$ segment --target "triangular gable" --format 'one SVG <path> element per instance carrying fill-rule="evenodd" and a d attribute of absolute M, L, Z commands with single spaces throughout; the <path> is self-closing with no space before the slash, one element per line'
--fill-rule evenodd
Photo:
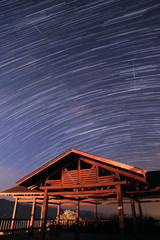
<path fill-rule="evenodd" d="M 85 152 L 72 148 L 55 158 L 36 170 L 23 178 L 17 182 L 19 185 L 28 186 L 26 187 L 32 186 L 37 183 L 40 182 L 60 169 L 63 169 L 64 166 L 71 163 L 72 162 L 79 159 L 79 158 L 83 161 L 87 160 L 90 164 L 93 164 L 93 162 L 99 166 L 103 168 L 107 169 L 111 171 L 118 171 L 119 173 L 124 175 L 135 179 L 139 181 L 146 182 L 145 177 L 146 170 L 145 172 L 145 170 L 133 167 L 133 166 L 118 162 L 108 159 L 104 158 Z"/>

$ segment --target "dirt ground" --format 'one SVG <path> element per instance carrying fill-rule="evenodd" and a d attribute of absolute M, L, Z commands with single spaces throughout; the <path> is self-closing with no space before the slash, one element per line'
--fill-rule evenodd
<path fill-rule="evenodd" d="M 79 240 L 116 240 L 120 239 L 120 235 L 118 234 L 105 234 L 97 233 L 99 234 L 93 233 L 79 233 Z M 36 240 L 40 239 L 40 233 L 38 232 L 34 233 L 34 235 L 29 237 L 27 233 L 22 233 L 18 232 L 11 235 L 4 235 L 0 236 L 0 240 Z M 45 240 L 75 240 L 75 233 L 73 232 L 60 232 L 55 235 L 55 234 L 47 232 L 46 235 Z M 126 240 L 159 240 L 159 236 L 152 235 L 139 236 L 127 235 L 126 238 Z"/>
<path fill-rule="evenodd" d="M 88 233 L 80 232 L 79 235 L 79 240 L 114 240 L 121 239 L 119 234 L 115 234 L 99 233 Z M 25 232 L 16 232 L 13 234 L 4 235 L 0 235 L 0 240 L 41 240 L 41 237 L 40 232 L 36 231 L 32 236 L 27 235 L 29 234 Z M 45 240 L 75 240 L 75 233 L 70 231 L 61 231 L 57 233 L 56 234 L 52 232 L 46 232 Z M 140 235 L 136 236 L 132 235 L 126 235 L 126 240 L 159 240 L 159 235 L 153 235 L 155 234 L 151 235 Z"/>

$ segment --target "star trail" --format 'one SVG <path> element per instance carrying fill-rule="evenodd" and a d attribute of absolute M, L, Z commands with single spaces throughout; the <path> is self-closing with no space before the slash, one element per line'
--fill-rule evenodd
<path fill-rule="evenodd" d="M 151 171 L 160 169 L 160 25 L 160 2 L 152 0 L 131 1 L 127 0 L 42 0 L 23 1 L 17 0 L 0 0 L 0 123 L 0 155 L 1 189 L 11 187 L 19 179 L 65 151 L 71 147 L 107 158 L 118 161 Z"/>

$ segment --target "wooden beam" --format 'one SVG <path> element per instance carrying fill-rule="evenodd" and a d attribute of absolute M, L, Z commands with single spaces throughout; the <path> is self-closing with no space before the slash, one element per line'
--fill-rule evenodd
<path fill-rule="evenodd" d="M 94 164 L 101 167 L 102 168 L 109 170 L 109 171 L 121 174 L 134 179 L 142 182 L 147 183 L 145 178 L 132 173 L 128 172 L 127 171 L 112 167 L 113 166 L 107 166 L 109 165 L 102 164 L 96 161 L 96 163 L 94 160 Z M 83 158 L 81 157 L 80 159 L 85 162 L 89 163 L 93 165 L 93 161 L 92 161 L 88 159 Z"/>
<path fill-rule="evenodd" d="M 31 200 L 32 202 L 34 198 L 38 199 L 42 199 L 45 197 L 43 196 L 44 194 L 41 196 L 42 195 L 31 196 L 25 195 L 25 193 L 21 196 L 13 195 L 13 198 L 17 198 L 18 196 L 19 200 L 22 199 L 26 198 Z"/>
<path fill-rule="evenodd" d="M 84 194 L 80 196 L 84 198 L 84 197 L 87 199 L 80 199 L 81 203 L 83 201 L 84 204 L 94 204 L 94 201 L 108 201 L 105 203 L 105 202 L 101 204 L 115 204 L 116 203 L 111 201 L 116 201 L 117 199 L 116 194 L 115 197 L 111 197 L 110 194 L 114 194 L 115 192 L 114 188 L 111 193 L 101 193 L 100 192 L 101 196 L 100 198 L 98 194 L 96 197 L 95 193 L 86 195 Z M 53 205 L 57 205 L 59 201 L 64 202 L 76 201 L 76 199 L 66 197 L 64 198 L 59 198 L 62 196 L 51 196 L 55 194 L 51 192 L 49 192 L 50 196 L 48 196 L 48 205 L 53 204 Z M 142 198 L 141 199 L 141 203 L 158 202 L 160 202 L 160 199 L 157 198 L 160 198 L 156 196 L 157 199 L 150 199 L 146 196 Z M 32 197 L 22 196 L 19 199 L 18 197 L 18 202 L 22 202 L 33 203 L 33 199 L 30 198 Z M 129 197 L 123 197 L 123 204 L 128 204 L 131 202 L 126 200 L 132 199 Z M 39 199 L 36 199 L 36 204 L 43 204 L 43 200 L 40 195 L 40 199 L 38 196 Z M 138 203 L 139 200 L 135 199 L 134 200 Z M 90 196 L 94 194 L 94 197 Z M 17 197 L 14 196 L 15 200 Z M 105 190 L 100 190 L 103 191 L 107 191 Z M 76 195 L 71 195 L 74 196 L 78 196 Z M 109 201 L 111 202 L 108 202 Z"/>
<path fill-rule="evenodd" d="M 24 203 L 33 204 L 33 200 L 32 202 L 29 198 L 29 200 L 27 199 L 21 199 L 23 200 L 18 200 L 19 203 Z M 53 199 L 49 200 L 48 201 L 48 205 L 58 205 L 58 202 L 54 202 L 50 201 Z M 43 200 L 36 200 L 36 205 L 42 205 L 43 204 Z"/>
<path fill-rule="evenodd" d="M 55 192 L 48 192 L 48 195 L 51 196 L 63 196 L 61 195 L 66 196 L 64 195 L 78 196 L 76 195 L 82 196 L 87 195 L 87 196 L 95 194 L 111 194 L 116 193 L 116 189 L 111 189 L 109 190 L 98 190 L 78 191 L 72 192 L 74 191 L 66 191 L 60 192 L 62 191 L 57 192 L 59 191 Z"/>
<path fill-rule="evenodd" d="M 132 191 L 126 191 L 127 194 L 134 194 L 139 193 L 137 194 L 143 193 L 141 194 L 146 193 L 154 193 L 152 194 L 157 193 L 159 194 L 158 198 L 159 196 L 160 198 L 160 191 L 156 191 L 153 189 L 146 189 L 148 190 L 144 190 L 138 191 L 140 190 Z M 151 196 L 152 198 L 152 195 Z"/>
<path fill-rule="evenodd" d="M 21 203 L 25 203 L 32 204 L 34 202 L 32 200 L 28 199 L 22 199 L 17 202 Z"/>
<path fill-rule="evenodd" d="M 160 198 L 160 196 L 147 194 L 146 193 L 144 194 L 138 192 L 138 191 L 136 192 L 133 194 L 134 193 L 129 194 L 129 192 L 125 193 L 127 192 L 124 193 L 128 199 L 133 199 L 138 202 L 139 200 L 137 199 L 149 199 L 151 200 L 147 200 L 151 202 L 155 200 L 154 199 L 158 198 L 159 200 Z"/>
<path fill-rule="evenodd" d="M 76 204 L 76 202 L 61 202 L 61 205 L 68 206 L 75 206 Z M 81 205 L 86 205 L 84 206 L 89 205 L 93 204 L 94 203 L 90 203 L 86 202 L 86 203 L 81 202 Z"/>
<path fill-rule="evenodd" d="M 44 196 L 43 204 L 42 217 L 41 233 L 41 240 L 45 240 L 46 226 L 47 211 L 48 205 L 48 191 L 49 190 L 45 189 Z"/>
<path fill-rule="evenodd" d="M 143 200 L 138 202 L 141 204 L 142 203 L 151 203 L 160 202 L 160 200 Z"/>
<path fill-rule="evenodd" d="M 46 188 L 49 189 L 68 189 L 81 188 L 94 187 L 109 186 L 122 185 L 126 185 L 127 183 L 127 181 L 123 180 L 125 181 L 114 181 L 116 182 L 111 181 L 98 183 L 94 183 L 82 184 L 83 183 L 79 184 L 72 184 L 62 185 L 64 184 L 60 185 L 54 185 L 54 184 L 50 186 L 41 186 L 40 189 L 43 190 Z M 47 182 L 47 183 L 51 183 L 54 181 L 50 180 L 48 181 Z"/>

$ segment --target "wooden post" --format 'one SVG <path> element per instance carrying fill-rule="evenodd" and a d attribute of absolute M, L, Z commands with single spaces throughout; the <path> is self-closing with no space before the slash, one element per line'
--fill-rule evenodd
<path fill-rule="evenodd" d="M 10 230 L 11 228 L 12 232 L 13 234 L 15 220 L 16 218 L 17 211 L 18 205 L 18 198 L 16 198 L 15 201 L 13 212 L 12 216 L 12 220 Z"/>
<path fill-rule="evenodd" d="M 79 240 L 79 200 L 77 200 L 76 205 L 76 214 L 75 227 L 75 240 Z"/>
<path fill-rule="evenodd" d="M 139 219 L 138 230 L 139 231 L 141 232 L 143 228 L 143 224 L 142 220 L 143 216 L 141 203 L 139 200 L 138 202 L 139 215 Z"/>
<path fill-rule="evenodd" d="M 35 214 L 36 204 L 36 200 L 34 197 L 33 201 L 31 213 L 30 226 L 29 232 L 31 236 L 33 232 L 33 230 L 34 218 Z"/>
<path fill-rule="evenodd" d="M 59 201 L 57 208 L 57 225 L 59 225 L 60 219 L 60 207 L 61 203 Z"/>
<path fill-rule="evenodd" d="M 41 240 L 45 240 L 46 225 L 47 210 L 48 206 L 48 191 L 49 190 L 45 189 L 44 194 L 43 206 L 42 211 L 42 216 L 41 231 Z"/>
<path fill-rule="evenodd" d="M 43 205 L 41 205 L 41 213 L 40 218 L 41 222 L 40 220 L 40 226 L 39 231 L 41 231 L 42 225 L 42 221 L 43 209 Z"/>
<path fill-rule="evenodd" d="M 95 229 L 97 229 L 97 204 L 95 200 L 94 207 L 94 215 L 95 225 Z"/>
<path fill-rule="evenodd" d="M 94 218 L 96 222 L 97 220 L 97 204 L 95 200 L 94 207 Z"/>
<path fill-rule="evenodd" d="M 141 202 L 138 202 L 139 214 L 140 218 L 144 217 L 143 216 L 142 211 Z"/>
<path fill-rule="evenodd" d="M 124 220 L 124 216 L 123 205 L 122 194 L 121 189 L 121 185 L 117 185 L 117 196 L 118 208 L 119 224 L 121 239 L 125 239 L 125 235 Z"/>
<path fill-rule="evenodd" d="M 133 223 L 134 231 L 135 236 L 137 233 L 136 219 L 136 215 L 135 206 L 134 200 L 132 198 L 131 202 L 132 216 Z"/>

